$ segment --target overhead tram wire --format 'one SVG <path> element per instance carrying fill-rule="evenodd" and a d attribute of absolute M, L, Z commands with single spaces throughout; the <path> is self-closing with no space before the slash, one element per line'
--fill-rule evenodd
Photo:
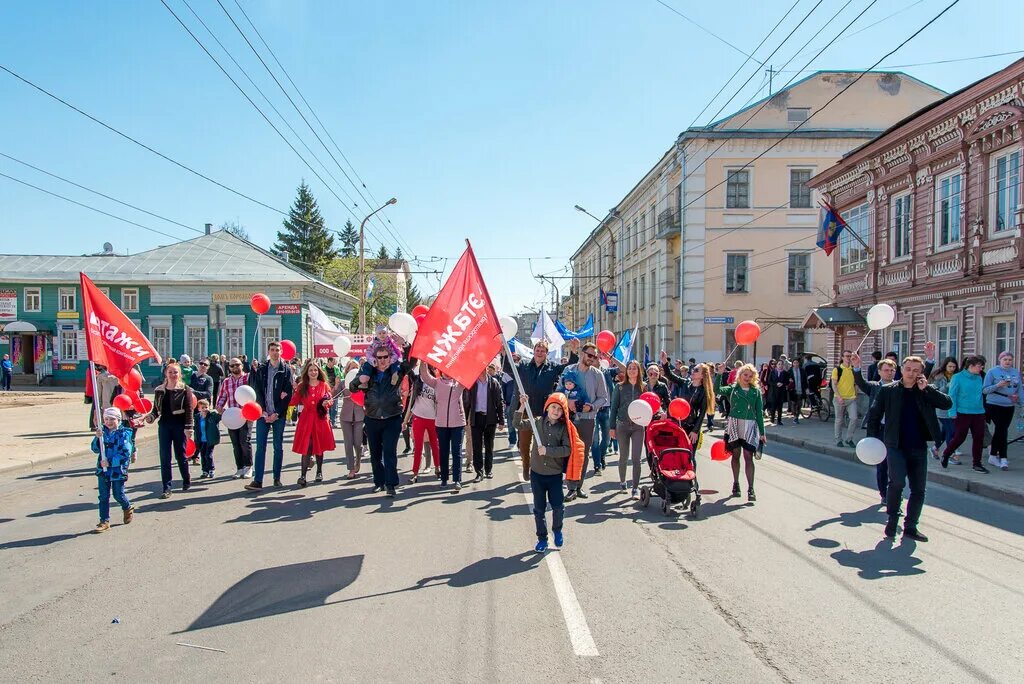
<path fill-rule="evenodd" d="M 1014 55 L 1024 54 L 1024 50 L 1013 50 L 1010 51 L 965 57 L 909 64 L 891 65 L 881 65 L 881 68 L 890 69 L 899 69 L 915 67 L 965 62 Z M 803 69 L 805 70 L 787 71 L 787 73 L 805 73 L 815 70 L 811 69 Z"/>
<path fill-rule="evenodd" d="M 884 17 L 854 31 L 847 36 L 847 38 L 851 38 L 856 35 L 857 35 L 902 13 L 925 1 L 926 0 L 915 0 L 915 1 L 904 7 L 889 14 Z M 811 48 L 799 53 L 794 56 L 799 56 L 808 52 L 810 52 L 818 48 Z"/>
<path fill-rule="evenodd" d="M 742 55 L 749 58 L 753 58 L 753 55 L 747 53 L 732 43 L 697 22 L 662 0 L 655 0 L 656 2 L 669 10 L 696 27 Z"/>
<path fill-rule="evenodd" d="M 369 206 L 370 202 L 362 193 L 357 185 L 348 174 L 298 106 L 256 48 L 228 10 L 220 0 L 216 0 L 224 13 L 266 70 L 306 125 L 313 134 L 366 205 L 369 210 L 373 208 Z M 401 241 L 379 217 L 378 222 L 392 237 L 395 241 L 396 246 L 400 246 Z M 411 251 L 411 247 L 406 243 L 406 248 Z"/>
<path fill-rule="evenodd" d="M 355 177 L 366 191 L 375 206 L 382 204 L 376 197 L 359 174 L 315 111 L 280 60 L 246 12 L 238 0 L 235 0 L 235 4 L 268 52 L 308 109 L 310 113 L 320 126 L 339 154 L 344 160 Z M 408 247 L 410 252 L 414 251 L 402 237 L 402 242 Z M 384 217 L 388 224 L 394 226 L 390 218 Z M 377 215 L 376 219 L 381 220 L 381 215 Z M 401 237 L 401 231 L 397 234 Z"/>

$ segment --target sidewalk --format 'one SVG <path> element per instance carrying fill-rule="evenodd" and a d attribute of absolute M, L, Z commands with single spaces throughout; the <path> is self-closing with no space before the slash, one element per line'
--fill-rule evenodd
<path fill-rule="evenodd" d="M 971 470 L 970 437 L 961 448 L 963 465 L 957 466 L 951 464 L 944 471 L 938 462 L 929 458 L 929 481 L 1019 506 L 1024 506 L 1024 440 L 1011 445 L 1009 449 L 1010 470 L 1004 472 L 988 464 L 987 448 L 983 456 L 983 464 L 991 470 L 988 475 Z M 794 425 L 791 416 L 785 415 L 783 427 L 767 425 L 768 442 L 777 442 L 853 461 L 857 460 L 854 449 L 837 447 L 834 437 L 834 422 L 822 423 L 816 415 L 809 419 L 801 419 L 799 425 Z M 855 442 L 866 436 L 866 431 L 858 429 L 853 437 Z M 1010 440 L 1020 435 L 1013 424 L 1010 431 Z M 716 424 L 721 425 L 721 421 L 716 420 Z"/>

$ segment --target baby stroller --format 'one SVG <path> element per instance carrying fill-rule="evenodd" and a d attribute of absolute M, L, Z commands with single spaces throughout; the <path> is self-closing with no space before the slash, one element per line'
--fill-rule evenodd
<path fill-rule="evenodd" d="M 646 437 L 649 464 L 651 469 L 652 487 L 642 486 L 640 492 L 640 502 L 643 507 L 648 507 L 653 494 L 662 498 L 662 511 L 667 515 L 674 504 L 680 503 L 689 508 L 690 516 L 698 517 L 701 498 L 695 470 L 696 466 L 690 441 L 684 429 L 671 420 L 656 420 L 648 426 Z"/>

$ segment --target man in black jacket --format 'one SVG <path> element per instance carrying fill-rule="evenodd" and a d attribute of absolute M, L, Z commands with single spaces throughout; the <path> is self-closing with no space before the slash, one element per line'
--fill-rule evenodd
<path fill-rule="evenodd" d="M 403 407 L 401 393 L 402 380 L 411 371 L 407 361 L 392 362 L 390 349 L 383 347 L 376 350 L 372 359 L 373 369 L 371 375 L 360 375 L 353 379 L 349 386 L 351 392 L 364 391 L 364 430 L 369 448 L 375 494 L 385 490 L 388 497 L 395 497 L 399 479 L 397 467 L 397 443 L 402 430 L 402 419 Z M 408 359 L 409 346 L 405 347 L 403 358 Z"/>
<path fill-rule="evenodd" d="M 262 408 L 262 415 L 256 422 L 256 448 L 253 479 L 245 488 L 249 490 L 258 491 L 262 489 L 268 436 L 273 432 L 273 474 L 275 487 L 281 486 L 281 472 L 283 464 L 283 443 L 285 423 L 285 414 L 293 392 L 293 373 L 288 364 L 281 359 L 279 342 L 268 343 L 268 360 L 249 373 L 248 384 L 253 387 L 256 394 L 256 400 Z"/>
<path fill-rule="evenodd" d="M 896 537 L 903 488 L 909 477 L 910 492 L 903 536 L 923 542 L 929 539 L 919 531 L 918 524 L 924 501 L 927 476 L 927 444 L 941 438 L 942 433 L 936 415 L 936 409 L 949 409 L 952 405 L 951 398 L 928 385 L 925 375 L 925 363 L 920 357 L 910 356 L 904 359 L 900 381 L 880 388 L 868 414 L 868 436 L 882 439 L 887 449 L 888 476 L 887 505 L 888 520 L 885 530 L 886 537 Z"/>
<path fill-rule="evenodd" d="M 470 410 L 466 413 L 472 433 L 472 452 L 473 466 L 476 474 L 475 481 L 480 482 L 484 477 L 491 479 L 492 473 L 495 434 L 498 425 L 505 426 L 505 411 L 502 387 L 497 378 L 491 374 L 497 369 L 492 363 L 481 375 L 471 388 L 466 392 Z"/>

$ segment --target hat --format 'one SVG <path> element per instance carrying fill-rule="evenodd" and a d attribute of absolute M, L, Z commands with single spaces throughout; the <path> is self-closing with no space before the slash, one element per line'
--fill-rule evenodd
<path fill-rule="evenodd" d="M 103 419 L 110 418 L 115 419 L 119 421 L 122 419 L 122 415 L 120 409 L 113 407 L 109 407 L 103 411 Z"/>
<path fill-rule="evenodd" d="M 378 324 L 375 328 L 375 332 L 378 333 L 385 331 L 387 328 L 387 326 L 383 324 Z"/>
<path fill-rule="evenodd" d="M 576 371 L 572 370 L 566 370 L 561 377 L 563 385 L 567 382 L 573 382 L 576 386 L 580 384 L 578 375 Z"/>

